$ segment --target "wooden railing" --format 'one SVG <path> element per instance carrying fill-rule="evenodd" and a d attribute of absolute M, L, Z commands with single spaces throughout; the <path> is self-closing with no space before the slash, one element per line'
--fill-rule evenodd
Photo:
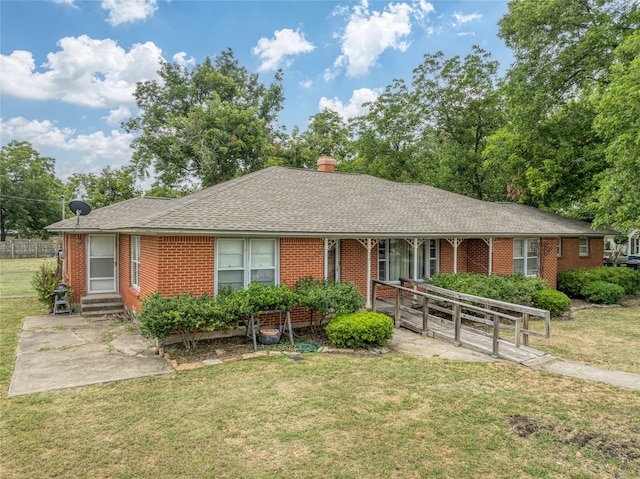
<path fill-rule="evenodd" d="M 403 299 L 408 298 L 421 309 L 422 317 L 422 335 L 429 334 L 429 320 L 438 321 L 452 321 L 454 330 L 454 344 L 461 345 L 461 333 L 464 321 L 482 325 L 481 331 L 473 330 L 493 338 L 492 350 L 495 357 L 499 357 L 499 342 L 510 340 L 500 336 L 501 331 L 509 331 L 513 336 L 513 344 L 517 348 L 528 345 L 530 336 L 550 338 L 550 312 L 545 310 L 466 294 L 448 290 L 420 282 L 401 278 L 399 285 L 372 279 L 372 309 L 376 311 L 377 287 L 382 286 L 393 289 L 395 296 L 395 311 L 394 316 L 396 327 L 401 327 L 402 320 Z M 535 318 L 544 320 L 544 333 L 530 329 L 530 320 Z M 415 313 L 419 314 L 420 310 L 415 309 Z"/>

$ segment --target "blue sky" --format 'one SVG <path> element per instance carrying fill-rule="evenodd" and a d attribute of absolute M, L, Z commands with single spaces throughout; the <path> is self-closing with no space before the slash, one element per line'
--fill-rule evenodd
<path fill-rule="evenodd" d="M 305 130 L 309 118 L 326 107 L 335 110 L 346 119 L 364 112 L 362 103 L 373 100 L 395 78 L 411 79 L 413 69 L 421 63 L 424 54 L 443 51 L 447 57 L 468 54 L 475 43 L 491 53 L 505 71 L 513 58 L 497 35 L 497 21 L 507 12 L 507 0 L 479 1 L 308 1 L 120 0 L 56 0 L 44 1 L 0 0 L 0 141 L 3 146 L 13 140 L 28 141 L 42 154 L 56 159 L 56 174 L 63 179 L 75 172 L 98 172 L 106 166 L 119 167 L 129 162 L 131 137 L 120 128 L 120 122 L 137 113 L 133 93 L 137 81 L 155 79 L 159 58 L 188 65 L 201 62 L 231 47 L 241 65 L 258 74 L 264 83 L 272 82 L 274 70 L 280 67 L 284 73 L 285 104 L 278 121 L 290 132 L 295 125 Z"/>

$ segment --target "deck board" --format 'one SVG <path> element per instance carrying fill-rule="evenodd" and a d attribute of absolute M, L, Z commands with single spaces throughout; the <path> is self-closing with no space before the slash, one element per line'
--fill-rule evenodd
<path fill-rule="evenodd" d="M 523 364 L 543 363 L 555 359 L 544 352 L 529 347 L 521 346 L 516 348 L 511 340 L 499 339 L 499 358 L 508 360 Z M 492 337 L 486 335 L 481 331 L 463 325 L 461 329 L 460 341 L 462 347 L 489 355 L 493 354 Z M 429 315 L 428 324 L 428 336 L 454 342 L 454 326 L 452 321 Z M 422 333 L 422 312 L 403 305 L 401 309 L 401 321 L 400 326 L 420 334 Z M 376 299 L 376 311 L 395 317 L 395 299 Z"/>

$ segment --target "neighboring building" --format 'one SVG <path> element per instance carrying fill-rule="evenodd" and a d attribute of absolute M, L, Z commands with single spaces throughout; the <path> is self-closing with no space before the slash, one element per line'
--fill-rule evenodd
<path fill-rule="evenodd" d="M 78 219 L 72 218 L 48 226 L 48 230 L 64 232 L 65 280 L 74 291 L 73 302 L 78 302 L 81 296 L 109 292 L 121 294 L 125 306 L 132 312 L 140 311 L 140 298 L 154 291 L 169 295 L 185 292 L 215 294 L 220 286 L 245 287 L 251 282 L 294 284 L 299 278 L 308 276 L 354 282 L 369 301 L 371 278 L 394 281 L 401 277 L 420 279 L 441 272 L 461 272 L 509 274 L 516 272 L 544 278 L 555 288 L 557 272 L 573 268 L 601 266 L 604 250 L 604 233 L 593 231 L 588 224 L 517 204 L 485 202 L 424 185 L 397 183 L 366 175 L 333 173 L 335 159 L 321 156 L 318 171 L 272 167 L 231 180 L 179 199 L 140 197 L 102 208 Z"/>

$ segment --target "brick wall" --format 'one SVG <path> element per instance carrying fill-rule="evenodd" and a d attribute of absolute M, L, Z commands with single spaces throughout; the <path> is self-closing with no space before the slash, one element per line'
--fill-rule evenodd
<path fill-rule="evenodd" d="M 323 239 L 317 238 L 280 238 L 280 281 L 293 287 L 300 278 L 306 276 L 312 276 L 317 279 L 324 279 L 324 243 Z"/>
<path fill-rule="evenodd" d="M 165 236 L 158 238 L 158 292 L 167 295 L 174 295 L 189 291 L 198 296 L 204 293 L 214 294 L 214 238 L 210 237 L 190 236 Z"/>
<path fill-rule="evenodd" d="M 341 282 L 351 281 L 357 286 L 364 298 L 366 298 L 367 288 L 367 249 L 358 241 L 354 239 L 343 239 L 340 246 L 341 250 L 340 274 Z M 378 278 L 378 261 L 377 246 L 372 249 L 371 260 L 371 278 Z"/>
<path fill-rule="evenodd" d="M 495 238 L 493 241 L 492 270 L 493 274 L 509 275 L 513 274 L 513 238 Z"/>
<path fill-rule="evenodd" d="M 604 249 L 604 242 L 603 238 L 589 238 L 589 254 L 586 256 L 579 256 L 579 238 L 575 237 L 562 237 L 562 247 L 561 256 L 557 258 L 557 272 L 559 272 L 573 269 L 598 267 L 603 265 Z"/>
<path fill-rule="evenodd" d="M 557 268 L 558 264 L 557 259 L 557 238 L 554 237 L 540 238 L 540 277 L 546 280 L 551 288 L 556 289 L 557 283 Z"/>
<path fill-rule="evenodd" d="M 464 239 L 466 240 L 462 243 L 465 247 L 466 271 L 471 273 L 480 274 L 488 274 L 489 247 L 484 240 L 477 238 Z"/>
<path fill-rule="evenodd" d="M 65 253 L 64 266 L 64 274 L 65 282 L 73 289 L 72 299 L 72 303 L 79 303 L 82 296 L 86 295 L 87 290 L 86 279 L 86 265 L 87 261 L 86 254 L 86 243 L 87 239 L 86 235 L 81 235 L 64 233 L 63 249 Z M 80 238 L 81 243 L 78 243 L 78 238 Z"/>

